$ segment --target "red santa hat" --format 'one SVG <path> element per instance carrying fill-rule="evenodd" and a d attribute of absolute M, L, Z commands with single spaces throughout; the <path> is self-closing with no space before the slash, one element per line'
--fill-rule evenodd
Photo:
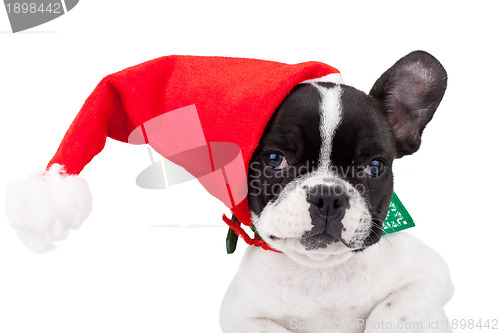
<path fill-rule="evenodd" d="M 7 195 L 7 213 L 11 224 L 25 243 L 37 253 L 53 249 L 53 241 L 65 238 L 70 230 L 78 228 L 91 211 L 91 197 L 87 184 L 78 174 L 104 147 L 107 137 L 134 144 L 147 143 L 165 157 L 184 168 L 199 180 L 206 189 L 228 206 L 239 221 L 248 227 L 252 224 L 246 198 L 246 182 L 249 163 L 266 125 L 275 110 L 293 87 L 307 80 L 342 83 L 338 69 L 319 62 L 309 62 L 292 65 L 262 60 L 234 58 L 186 56 L 168 56 L 146 62 L 107 76 L 99 83 L 87 100 L 71 125 L 46 171 L 10 185 Z M 249 244 L 267 247 L 260 239 L 251 239 L 236 222 L 223 218 Z"/>

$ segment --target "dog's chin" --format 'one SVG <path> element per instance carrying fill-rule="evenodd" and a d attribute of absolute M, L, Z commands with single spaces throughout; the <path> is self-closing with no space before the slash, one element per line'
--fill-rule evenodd
<path fill-rule="evenodd" d="M 326 235 L 317 235 L 319 236 L 314 236 L 318 242 L 324 242 L 325 245 L 312 249 L 308 249 L 304 244 L 304 238 L 286 238 L 271 240 L 269 242 L 271 246 L 287 255 L 291 259 L 300 265 L 317 268 L 332 266 L 341 264 L 348 260 L 356 250 L 361 250 L 347 247 L 342 241 L 331 242 Z M 320 238 L 325 237 L 325 239 Z"/>

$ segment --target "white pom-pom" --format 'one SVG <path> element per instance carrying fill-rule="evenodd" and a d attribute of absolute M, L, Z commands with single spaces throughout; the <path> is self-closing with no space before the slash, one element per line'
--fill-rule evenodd
<path fill-rule="evenodd" d="M 75 175 L 68 175 L 64 173 L 63 166 L 54 163 L 48 171 L 33 175 L 26 179 L 10 184 L 7 190 L 6 201 L 6 209 L 8 218 L 12 227 L 18 231 L 18 235 L 31 250 L 38 253 L 49 251 L 55 248 L 53 242 L 67 237 L 70 229 L 77 229 L 88 216 L 92 208 L 92 200 L 88 185 L 84 179 Z"/>

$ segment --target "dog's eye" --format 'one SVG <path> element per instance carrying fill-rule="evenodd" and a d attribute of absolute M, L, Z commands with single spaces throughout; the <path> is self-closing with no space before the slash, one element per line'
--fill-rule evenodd
<path fill-rule="evenodd" d="M 264 163 L 272 168 L 276 170 L 280 170 L 286 168 L 288 165 L 288 163 L 285 157 L 285 156 L 280 153 L 276 152 L 271 152 L 273 153 L 269 153 L 264 156 Z"/>
<path fill-rule="evenodd" d="M 381 159 L 376 159 L 372 160 L 364 169 L 364 173 L 370 176 L 371 177 L 377 177 L 381 176 L 384 172 L 386 167 L 385 162 Z"/>

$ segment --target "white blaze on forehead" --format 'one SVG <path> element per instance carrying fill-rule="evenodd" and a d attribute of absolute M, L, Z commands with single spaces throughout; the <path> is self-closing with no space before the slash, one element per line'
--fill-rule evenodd
<path fill-rule="evenodd" d="M 331 88 L 324 87 L 314 84 L 314 85 L 319 91 L 321 96 L 320 111 L 320 122 L 321 144 L 318 171 L 327 172 L 331 167 L 331 162 L 330 158 L 332 151 L 332 142 L 336 131 L 342 120 L 342 116 L 341 97 L 342 91 L 341 87 L 337 85 Z"/>

